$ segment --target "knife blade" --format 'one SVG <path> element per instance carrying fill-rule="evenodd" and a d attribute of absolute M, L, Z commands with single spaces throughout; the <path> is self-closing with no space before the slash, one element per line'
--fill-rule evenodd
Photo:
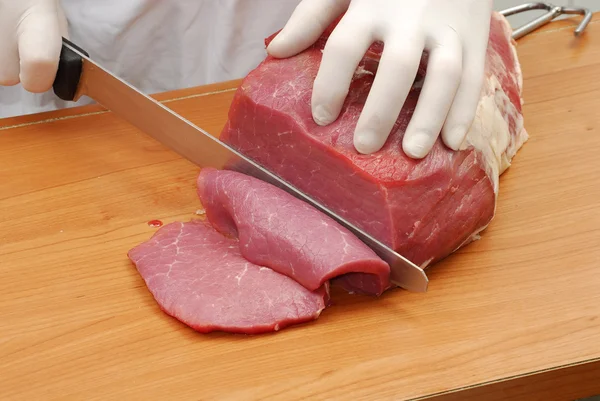
<path fill-rule="evenodd" d="M 83 96 L 91 98 L 140 130 L 193 163 L 201 167 L 227 168 L 250 175 L 276 186 L 309 204 L 329 216 L 348 229 L 390 265 L 391 271 L 390 279 L 393 284 L 412 292 L 427 292 L 428 279 L 423 269 L 309 196 L 288 182 L 241 153 L 118 77 L 92 60 L 87 52 L 68 40 L 63 38 L 58 70 L 53 86 L 54 93 L 63 100 L 76 101 Z"/>

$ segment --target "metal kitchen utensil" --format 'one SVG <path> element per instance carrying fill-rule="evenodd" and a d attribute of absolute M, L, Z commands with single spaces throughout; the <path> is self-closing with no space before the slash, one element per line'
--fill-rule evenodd
<path fill-rule="evenodd" d="M 585 17 L 576 28 L 574 33 L 577 37 L 582 34 L 591 20 L 593 15 L 591 11 L 587 8 L 560 6 L 556 6 L 552 4 L 543 2 L 532 2 L 502 10 L 499 13 L 506 17 L 516 14 L 529 11 L 538 10 L 547 10 L 548 12 L 528 23 L 514 30 L 512 37 L 516 40 L 528 34 L 550 22 L 560 15 L 571 14 L 583 15 Z"/>

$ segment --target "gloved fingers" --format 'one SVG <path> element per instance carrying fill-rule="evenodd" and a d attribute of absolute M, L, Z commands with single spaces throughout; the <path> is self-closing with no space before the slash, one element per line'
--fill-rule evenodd
<path fill-rule="evenodd" d="M 58 9 L 53 5 L 35 10 L 24 18 L 19 25 L 17 35 L 20 64 L 20 80 L 25 90 L 36 93 L 44 92 L 51 88 L 56 75 L 62 43 L 61 36 L 61 25 L 58 14 Z"/>
<path fill-rule="evenodd" d="M 68 30 L 68 22 L 63 10 L 59 5 L 57 15 L 58 15 L 58 19 L 59 29 L 61 36 L 67 39 L 71 39 Z M 62 39 L 61 38 L 61 43 L 62 43 Z M 62 48 L 62 44 L 61 45 Z"/>
<path fill-rule="evenodd" d="M 358 65 L 373 41 L 369 26 L 347 13 L 341 20 L 330 36 L 325 46 L 318 73 L 314 82 L 311 102 L 313 118 L 318 125 L 327 125 L 336 120 L 347 96 L 352 79 Z"/>
<path fill-rule="evenodd" d="M 416 40 L 404 40 L 395 44 L 391 41 L 385 41 L 384 49 L 374 81 L 358 121 L 354 136 L 354 145 L 357 151 L 364 154 L 374 153 L 382 148 L 390 134 L 402 108 L 416 76 L 422 55 L 424 43 L 420 43 Z"/>
<path fill-rule="evenodd" d="M 460 84 L 453 104 L 449 112 L 442 131 L 443 142 L 450 148 L 454 150 L 459 150 L 473 122 L 481 94 L 485 73 L 485 59 L 487 51 L 492 4 L 489 0 L 487 4 L 481 3 L 483 9 L 481 15 L 474 15 L 475 27 L 480 34 L 476 37 L 467 38 L 463 60 L 464 66 Z"/>
<path fill-rule="evenodd" d="M 462 47 L 458 36 L 454 34 L 446 34 L 440 42 L 430 50 L 425 80 L 413 115 L 409 123 L 403 139 L 403 150 L 410 157 L 418 159 L 425 157 L 429 152 L 438 138 L 460 82 L 462 71 Z"/>
<path fill-rule="evenodd" d="M 299 53 L 315 43 L 328 26 L 348 8 L 350 0 L 303 0 L 296 8 L 287 23 L 277 36 L 273 39 L 267 48 L 267 52 L 274 57 L 281 58 L 290 57 Z"/>
<path fill-rule="evenodd" d="M 442 129 L 442 138 L 444 143 L 450 148 L 454 150 L 458 150 L 463 142 L 472 124 L 477 108 L 480 97 L 485 71 L 485 50 L 482 54 L 470 55 L 466 57 L 461 82 L 443 128 Z"/>
<path fill-rule="evenodd" d="M 19 58 L 17 46 L 15 40 L 11 37 L 0 38 L 0 86 L 12 86 L 19 83 Z"/>

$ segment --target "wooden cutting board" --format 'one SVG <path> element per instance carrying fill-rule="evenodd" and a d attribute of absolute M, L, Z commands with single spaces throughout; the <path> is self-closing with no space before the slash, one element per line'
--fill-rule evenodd
<path fill-rule="evenodd" d="M 131 247 L 149 238 L 156 229 L 146 223 L 157 218 L 165 223 L 193 218 L 200 205 L 195 192 L 197 168 L 100 107 L 92 106 L 0 121 L 0 325 L 0 400 L 116 400 L 309 399 L 570 400 L 600 392 L 600 19 L 597 15 L 582 38 L 574 39 L 573 27 L 579 20 L 557 22 L 521 41 L 518 49 L 525 76 L 525 122 L 531 137 L 502 178 L 497 216 L 482 238 L 428 270 L 432 282 L 426 295 L 393 290 L 378 300 L 335 293 L 333 305 L 314 323 L 289 328 L 277 334 L 251 337 L 224 334 L 200 335 L 160 311 L 126 254 Z M 225 122 L 237 81 L 159 95 L 173 109 L 216 134 Z"/>

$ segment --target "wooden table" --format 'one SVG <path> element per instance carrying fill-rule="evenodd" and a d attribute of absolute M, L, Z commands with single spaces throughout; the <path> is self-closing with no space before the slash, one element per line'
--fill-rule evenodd
<path fill-rule="evenodd" d="M 567 400 L 600 393 L 600 19 L 597 15 L 583 38 L 575 39 L 572 32 L 575 22 L 557 22 L 522 40 L 518 50 L 525 74 L 526 125 L 531 137 L 503 178 L 496 218 L 481 239 L 430 269 L 431 287 L 426 295 L 394 290 L 379 300 L 335 293 L 336 304 L 317 321 L 270 335 L 247 337 L 222 334 L 200 335 L 161 312 L 125 253 L 155 231 L 146 223 L 154 218 L 167 222 L 191 219 L 199 206 L 195 191 L 197 168 L 100 107 L 92 106 L 0 121 L 0 335 L 0 400 L 117 400 L 302 399 Z M 178 112 L 216 134 L 224 124 L 237 81 L 165 94 L 158 97 Z"/>

